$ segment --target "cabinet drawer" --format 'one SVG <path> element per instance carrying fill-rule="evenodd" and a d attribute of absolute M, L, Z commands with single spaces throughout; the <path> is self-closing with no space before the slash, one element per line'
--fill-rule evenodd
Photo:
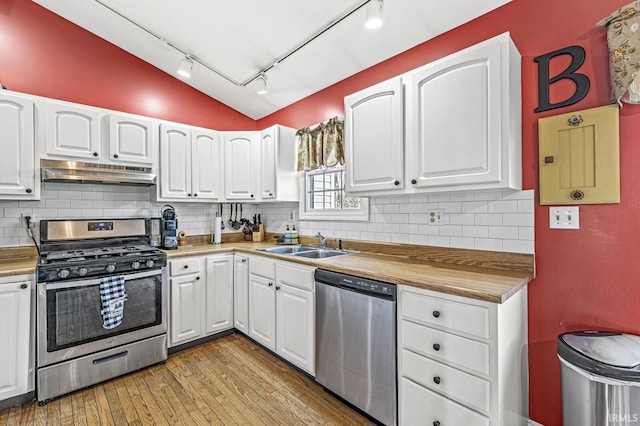
<path fill-rule="evenodd" d="M 277 279 L 278 283 L 296 287 L 307 290 L 313 291 L 314 283 L 314 270 L 308 268 L 298 267 L 286 264 L 277 264 L 276 269 Z"/>
<path fill-rule="evenodd" d="M 170 274 L 172 277 L 187 274 L 200 272 L 200 258 L 188 258 L 186 259 L 182 259 L 172 260 L 169 262 L 170 268 Z"/>
<path fill-rule="evenodd" d="M 252 257 L 249 262 L 250 262 L 249 267 L 251 274 L 257 275 L 268 279 L 275 280 L 275 262 L 263 260 L 258 258 Z"/>
<path fill-rule="evenodd" d="M 472 340 L 413 323 L 402 319 L 401 324 L 401 346 L 409 348 L 418 352 L 446 363 L 452 365 L 488 375 L 489 373 L 489 348 L 488 344 Z"/>
<path fill-rule="evenodd" d="M 439 424 L 443 426 L 488 426 L 490 422 L 488 418 L 477 413 L 437 394 L 403 377 L 401 381 L 399 416 L 399 424 L 406 425 L 426 425 Z"/>
<path fill-rule="evenodd" d="M 402 366 L 401 374 L 424 386 L 460 402 L 487 415 L 489 411 L 490 386 L 489 381 L 482 379 L 441 363 L 422 356 L 410 351 L 403 349 L 401 354 Z"/>
<path fill-rule="evenodd" d="M 405 291 L 401 292 L 401 312 L 402 316 L 419 322 L 485 339 L 489 339 L 489 310 L 485 307 L 444 300 L 437 298 Z"/>

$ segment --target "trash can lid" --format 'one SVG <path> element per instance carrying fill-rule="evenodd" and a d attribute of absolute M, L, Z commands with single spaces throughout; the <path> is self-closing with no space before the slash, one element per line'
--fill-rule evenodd
<path fill-rule="evenodd" d="M 606 331 L 579 331 L 561 334 L 558 338 L 558 355 L 568 362 L 589 372 L 602 376 L 623 380 L 640 381 L 640 336 Z"/>

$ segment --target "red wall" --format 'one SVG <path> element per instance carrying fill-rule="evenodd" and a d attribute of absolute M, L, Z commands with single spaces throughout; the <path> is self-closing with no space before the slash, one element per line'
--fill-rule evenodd
<path fill-rule="evenodd" d="M 537 120 L 544 116 L 609 104 L 608 61 L 605 31 L 596 27 L 594 23 L 631 0 L 564 0 L 514 0 L 510 4 L 347 79 L 258 121 L 254 121 L 190 88 L 177 80 L 46 11 L 27 0 L 0 0 L 0 78 L 9 89 L 225 130 L 263 128 L 275 123 L 298 127 L 316 123 L 343 112 L 342 100 L 345 95 L 419 66 L 500 33 L 510 31 L 522 55 L 523 75 L 523 184 L 525 189 L 537 189 Z M 566 331 L 582 329 L 611 329 L 640 334 L 640 286 L 636 282 L 640 274 L 640 250 L 636 248 L 640 238 L 640 193 L 634 190 L 640 186 L 640 142 L 633 137 L 634 126 L 640 126 L 640 106 L 627 105 L 621 112 L 621 204 L 580 206 L 580 230 L 548 230 L 548 208 L 536 205 L 535 225 L 537 277 L 528 287 L 529 311 L 530 418 L 549 426 L 561 424 L 559 366 L 555 348 L 557 335 Z M 533 112 L 537 104 L 537 67 L 532 58 L 571 45 L 583 46 L 587 53 L 586 61 L 579 71 L 590 77 L 591 87 L 586 98 L 572 106 L 539 114 Z M 559 101 L 572 93 L 571 85 L 559 83 L 552 86 L 551 101 Z M 561 60 L 551 68 L 563 69 Z"/>
<path fill-rule="evenodd" d="M 633 136 L 640 125 L 640 106 L 626 105 L 620 113 L 621 183 L 621 203 L 613 205 L 580 205 L 580 230 L 549 230 L 548 225 L 548 208 L 536 204 L 535 223 L 537 277 L 528 287 L 529 307 L 530 417 L 546 426 L 561 425 L 561 393 L 558 361 L 556 355 L 556 338 L 560 333 L 581 329 L 613 329 L 640 335 L 640 248 L 640 181 L 640 140 Z M 537 189 L 537 120 L 541 117 L 609 104 L 608 54 L 606 44 L 606 31 L 595 26 L 596 22 L 631 1 L 573 0 L 514 0 L 510 4 L 347 79 L 258 121 L 258 129 L 276 123 L 299 127 L 322 121 L 329 117 L 328 111 L 343 111 L 342 98 L 346 95 L 508 30 L 522 55 L 523 86 L 523 185 L 525 189 Z M 533 112 L 537 105 L 537 67 L 534 57 L 572 45 L 582 46 L 587 52 L 586 62 L 578 71 L 589 76 L 591 87 L 587 97 L 575 105 L 538 114 Z M 551 102 L 558 102 L 567 98 L 573 93 L 573 84 L 560 82 L 551 87 Z M 552 62 L 552 74 L 565 68 L 568 62 L 559 58 Z"/>
<path fill-rule="evenodd" d="M 0 81 L 11 90 L 138 114 L 221 130 L 254 130 L 256 124 L 254 120 L 194 89 L 173 77 L 43 8 L 29 0 L 0 0 Z"/>

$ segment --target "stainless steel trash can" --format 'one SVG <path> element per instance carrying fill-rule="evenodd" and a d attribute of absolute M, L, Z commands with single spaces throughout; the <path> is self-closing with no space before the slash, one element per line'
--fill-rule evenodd
<path fill-rule="evenodd" d="M 561 371 L 563 426 L 640 426 L 640 336 L 604 331 L 580 331 L 562 334 L 558 338 L 557 351 L 561 364 Z"/>

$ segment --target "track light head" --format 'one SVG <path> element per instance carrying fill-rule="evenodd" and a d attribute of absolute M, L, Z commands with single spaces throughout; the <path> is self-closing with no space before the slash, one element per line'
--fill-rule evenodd
<path fill-rule="evenodd" d="M 267 94 L 268 93 L 267 84 L 267 77 L 264 73 L 262 74 L 256 78 L 256 94 L 261 95 Z"/>
<path fill-rule="evenodd" d="M 191 77 L 191 73 L 193 66 L 193 59 L 187 56 L 185 56 L 185 57 L 180 63 L 180 65 L 177 71 L 178 75 L 179 75 L 185 78 L 189 78 Z"/>
<path fill-rule="evenodd" d="M 383 12 L 384 4 L 383 0 L 370 0 L 366 7 L 366 14 L 365 27 L 368 29 L 373 29 L 381 27 L 383 24 Z"/>

